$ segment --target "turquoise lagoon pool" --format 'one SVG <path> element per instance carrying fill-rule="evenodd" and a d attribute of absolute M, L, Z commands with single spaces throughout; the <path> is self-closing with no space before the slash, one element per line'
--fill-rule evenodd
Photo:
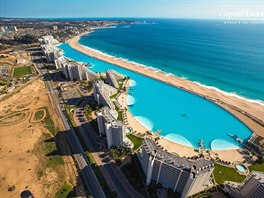
<path fill-rule="evenodd" d="M 69 58 L 73 59 L 80 62 L 92 63 L 94 65 L 90 69 L 96 72 L 104 72 L 108 69 L 113 69 L 133 79 L 130 85 L 134 88 L 128 91 L 130 96 L 128 99 L 130 104 L 129 109 L 130 111 L 140 123 L 153 132 L 158 130 L 162 130 L 161 135 L 168 139 L 177 143 L 198 148 L 200 139 L 203 140 L 205 148 L 216 150 L 227 150 L 237 148 L 239 147 L 238 143 L 227 134 L 233 134 L 244 140 L 250 137 L 252 133 L 245 125 L 228 112 L 213 103 L 206 100 L 198 96 L 172 86 L 131 71 L 88 56 L 73 49 L 67 44 L 63 44 L 59 47 L 64 50 L 64 55 Z"/>

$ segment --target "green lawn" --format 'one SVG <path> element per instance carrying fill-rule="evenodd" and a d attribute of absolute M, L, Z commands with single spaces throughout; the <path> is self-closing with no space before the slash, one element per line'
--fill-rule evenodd
<path fill-rule="evenodd" d="M 213 173 L 217 184 L 222 184 L 226 181 L 241 182 L 245 179 L 245 177 L 244 175 L 240 175 L 234 168 L 231 168 L 220 165 L 216 163 L 215 164 L 215 168 Z"/>
<path fill-rule="evenodd" d="M 127 137 L 131 140 L 134 145 L 134 146 L 133 150 L 137 150 L 142 144 L 143 140 L 143 138 L 140 138 L 135 136 L 131 134 L 128 134 Z"/>
<path fill-rule="evenodd" d="M 37 121 L 43 118 L 44 114 L 44 110 L 39 110 L 35 113 L 34 118 L 34 120 Z"/>
<path fill-rule="evenodd" d="M 248 167 L 250 171 L 259 171 L 264 172 L 264 162 L 256 162 L 256 163 Z"/>
<path fill-rule="evenodd" d="M 56 193 L 55 198 L 67 198 L 68 194 L 72 191 L 73 188 L 71 184 L 67 182 L 65 182 L 61 190 L 60 190 Z"/>
<path fill-rule="evenodd" d="M 15 68 L 13 73 L 13 77 L 21 77 L 25 75 L 31 74 L 32 73 L 32 69 L 31 66 L 25 66 L 23 67 L 19 67 Z"/>

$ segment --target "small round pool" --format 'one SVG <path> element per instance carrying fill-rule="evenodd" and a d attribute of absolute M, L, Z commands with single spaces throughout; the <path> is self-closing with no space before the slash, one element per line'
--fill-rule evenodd
<path fill-rule="evenodd" d="M 127 128 L 125 129 L 127 130 L 125 130 L 127 134 L 131 133 L 132 129 L 129 127 Z"/>
<path fill-rule="evenodd" d="M 237 164 L 236 167 L 237 170 L 243 173 L 246 173 L 248 169 L 247 170 L 247 166 L 246 168 L 243 164 Z"/>

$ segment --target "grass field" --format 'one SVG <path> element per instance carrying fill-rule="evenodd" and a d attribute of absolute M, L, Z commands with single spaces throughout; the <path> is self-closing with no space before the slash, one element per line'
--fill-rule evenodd
<path fill-rule="evenodd" d="M 143 139 L 135 136 L 131 134 L 127 135 L 127 137 L 131 140 L 134 145 L 133 151 L 134 150 L 136 150 L 142 145 Z"/>
<path fill-rule="evenodd" d="M 264 162 L 263 161 L 259 161 L 257 162 L 252 165 L 248 167 L 250 171 L 259 171 L 264 172 Z"/>
<path fill-rule="evenodd" d="M 215 168 L 213 173 L 217 184 L 222 184 L 226 181 L 241 182 L 245 179 L 245 177 L 244 175 L 240 175 L 234 168 L 231 168 L 217 164 L 216 162 L 215 164 Z"/>
<path fill-rule="evenodd" d="M 17 67 L 15 68 L 13 73 L 13 77 L 18 77 L 16 78 L 21 77 L 23 77 L 21 76 L 27 75 L 32 73 L 32 69 L 31 66 L 26 66 L 22 67 Z"/>
<path fill-rule="evenodd" d="M 44 115 L 44 110 L 41 109 L 37 111 L 34 116 L 34 121 L 37 121 L 42 119 Z"/>
<path fill-rule="evenodd" d="M 61 190 L 56 193 L 55 198 L 67 198 L 69 193 L 71 192 L 73 187 L 72 186 L 70 183 L 66 182 L 65 182 Z"/>

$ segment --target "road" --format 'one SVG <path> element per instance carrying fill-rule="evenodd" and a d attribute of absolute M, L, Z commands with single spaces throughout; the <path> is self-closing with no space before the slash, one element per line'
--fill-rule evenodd
<path fill-rule="evenodd" d="M 50 95 L 51 100 L 54 105 L 55 109 L 63 124 L 64 131 L 68 131 L 67 136 L 69 142 L 71 147 L 74 158 L 77 163 L 78 166 L 81 171 L 85 184 L 91 195 L 95 198 L 104 198 L 106 197 L 104 192 L 101 187 L 93 170 L 87 158 L 77 137 L 74 130 L 71 125 L 70 122 L 66 116 L 66 111 L 62 102 L 60 99 L 59 94 L 56 88 L 53 88 L 52 84 L 52 80 L 48 74 L 47 70 L 43 68 L 44 65 L 42 61 L 36 62 L 35 65 L 40 75 L 46 78 L 44 81 Z M 33 61 L 35 60 L 42 60 L 42 58 L 43 57 L 34 55 L 35 56 L 31 56 Z"/>
<path fill-rule="evenodd" d="M 113 190 L 118 193 L 119 197 L 122 197 L 131 198 L 137 197 L 138 198 L 142 197 L 131 185 L 115 162 L 111 161 L 106 163 L 104 163 L 100 156 L 100 152 L 104 154 L 104 156 L 107 156 L 107 150 L 105 150 L 99 149 L 97 142 L 98 136 L 94 130 L 90 125 L 90 123 L 85 121 L 85 117 L 82 106 L 80 107 L 75 109 L 74 118 L 76 125 L 79 126 L 79 130 L 85 142 L 89 149 L 89 150 L 96 151 L 92 153 L 92 154 L 97 164 L 100 168 L 108 184 L 112 189 Z M 84 121 L 80 121 L 80 118 L 84 119 Z M 76 117 L 78 113 L 79 117 Z"/>

